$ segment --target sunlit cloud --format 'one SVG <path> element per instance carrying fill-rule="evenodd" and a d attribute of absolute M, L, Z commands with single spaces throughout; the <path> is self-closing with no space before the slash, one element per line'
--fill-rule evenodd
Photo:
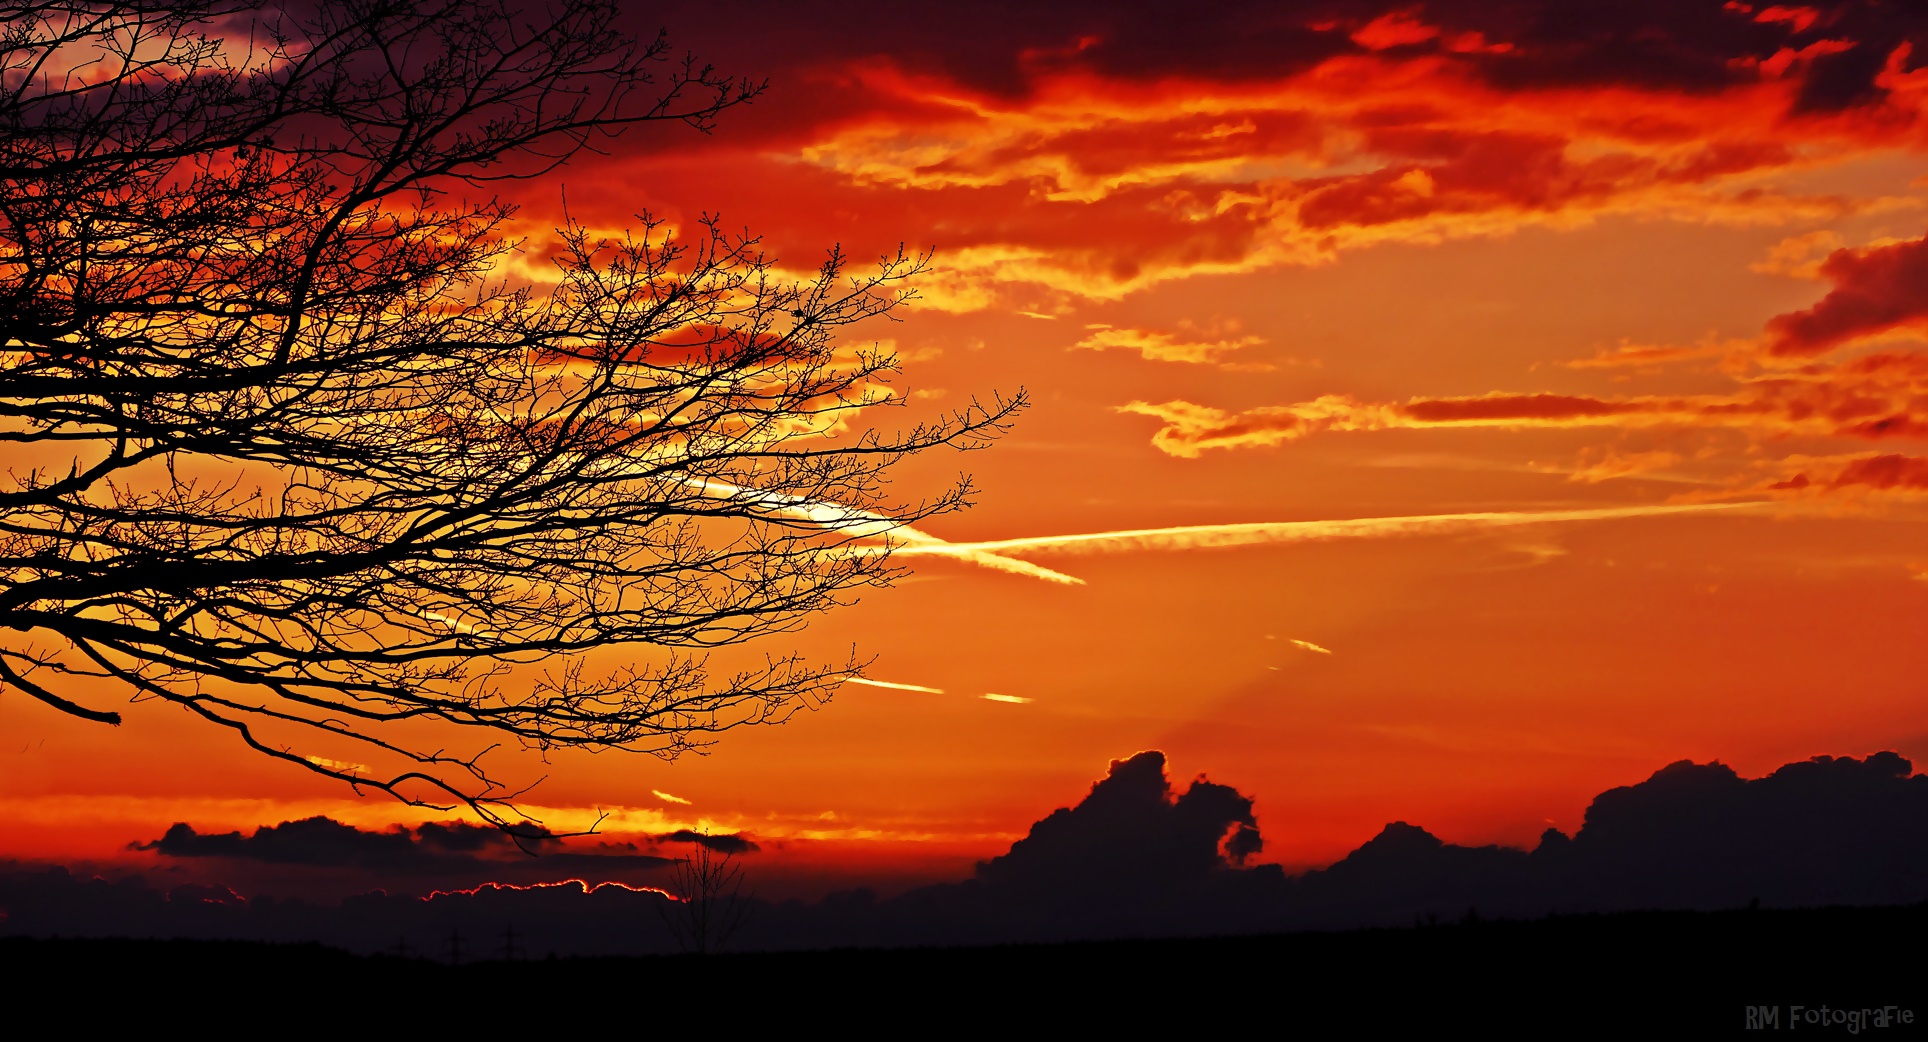
<path fill-rule="evenodd" d="M 1596 459 L 1584 462 L 1568 474 L 1569 481 L 1594 484 L 1609 480 L 1646 475 L 1678 465 L 1682 460 L 1680 453 L 1664 450 L 1622 453 L 1609 450 Z"/>
<path fill-rule="evenodd" d="M 1275 447 L 1317 434 L 1412 429 L 1726 428 L 1772 436 L 1813 435 L 1871 439 L 1928 433 L 1928 365 L 1916 356 L 1892 354 L 1796 371 L 1765 371 L 1741 378 L 1739 389 L 1729 394 L 1608 396 L 1497 392 L 1476 396 L 1411 398 L 1404 402 L 1366 402 L 1343 395 L 1328 395 L 1302 402 L 1232 412 L 1179 399 L 1161 403 L 1134 401 L 1118 407 L 1116 411 L 1159 419 L 1151 444 L 1168 455 L 1194 459 L 1208 451 Z"/>
<path fill-rule="evenodd" d="M 1928 458 L 1889 453 L 1874 455 L 1822 457 L 1792 457 L 1779 463 L 1791 475 L 1766 485 L 1760 490 L 1789 494 L 1824 494 L 1879 495 L 1889 497 L 1916 498 L 1928 493 Z"/>
<path fill-rule="evenodd" d="M 366 774 L 369 770 L 368 766 L 363 764 L 332 759 L 325 757 L 311 755 L 302 757 L 308 762 L 325 769 L 341 773 L 356 774 Z"/>
<path fill-rule="evenodd" d="M 993 693 L 986 693 L 978 696 L 982 699 L 996 702 L 1014 704 L 1025 704 L 1033 702 L 1033 698 Z"/>
<path fill-rule="evenodd" d="M 845 678 L 844 683 L 887 689 L 937 694 L 945 694 L 943 689 L 919 685 L 881 681 L 858 677 Z"/>
<path fill-rule="evenodd" d="M 1928 356 L 1918 345 L 1928 333 L 1928 238 L 1882 240 L 1856 248 L 1841 248 L 1838 234 L 1818 232 L 1782 240 L 1756 270 L 1814 275 L 1832 286 L 1814 306 L 1772 317 L 1757 340 L 1709 337 L 1691 347 L 1625 343 L 1589 358 L 1562 363 L 1566 368 L 1623 371 L 1618 380 L 1651 375 L 1669 366 L 1700 362 L 1696 377 L 1728 381 L 1727 393 L 1619 394 L 1494 391 L 1479 395 L 1417 396 L 1401 401 L 1370 401 L 1339 394 L 1233 411 L 1185 400 L 1127 402 L 1116 410 L 1157 420 L 1151 445 L 1169 455 L 1193 460 L 1208 452 L 1265 449 L 1328 433 L 1453 429 L 1657 431 L 1676 438 L 1698 431 L 1734 431 L 1746 437 L 1750 458 L 1763 446 L 1792 437 L 1849 439 L 1863 443 L 1928 438 Z M 1728 493 L 1709 493 L 1706 498 L 1759 492 L 1854 495 L 1913 495 L 1922 480 L 1906 457 L 1892 453 L 1813 473 L 1784 471 L 1780 480 L 1760 487 L 1744 477 L 1760 460 L 1718 453 L 1706 442 L 1692 456 L 1703 473 L 1724 464 L 1730 475 L 1685 477 L 1677 471 L 1693 451 L 1671 445 L 1635 451 L 1588 449 L 1566 474 L 1571 481 L 1591 483 L 1633 477 L 1730 485 Z"/>
<path fill-rule="evenodd" d="M 1320 654 L 1329 655 L 1334 654 L 1331 650 L 1312 642 L 1299 639 L 1288 638 L 1288 642 L 1302 649 Z"/>
<path fill-rule="evenodd" d="M 651 789 L 651 793 L 657 798 L 665 802 L 683 805 L 691 805 L 692 801 L 658 790 Z"/>
<path fill-rule="evenodd" d="M 1572 369 L 1638 369 L 1651 370 L 1688 361 L 1720 357 L 1744 358 L 1755 351 L 1755 341 L 1735 338 L 1710 338 L 1692 345 L 1622 343 L 1611 349 L 1602 350 L 1590 357 L 1559 362 L 1559 366 Z"/>
<path fill-rule="evenodd" d="M 1513 49 L 1476 31 L 1444 30 L 1397 11 L 1351 29 L 1352 39 L 1374 52 L 1341 54 L 1264 79 L 1190 79 L 1159 85 L 1093 72 L 1042 72 L 1019 94 L 981 92 L 937 76 L 879 64 L 848 72 L 890 107 L 826 125 L 795 157 L 854 190 L 874 197 L 912 195 L 920 212 L 941 213 L 950 241 L 934 307 L 968 311 L 1000 301 L 1000 288 L 1025 283 L 1074 297 L 1110 301 L 1170 279 L 1330 262 L 1344 252 L 1390 242 L 1422 243 L 1510 234 L 1530 225 L 1572 230 L 1617 214 L 1732 225 L 1779 225 L 1917 203 L 1904 197 L 1865 199 L 1803 193 L 1772 178 L 1903 144 L 1921 107 L 1923 86 L 1905 73 L 1886 77 L 1882 107 L 1892 118 L 1798 113 L 1806 68 L 1828 52 L 1824 43 L 1734 65 L 1735 80 L 1718 90 L 1688 91 L 1636 83 L 1502 88 L 1480 73 L 1479 61 Z M 1417 56 L 1401 47 L 1428 42 L 1438 53 Z"/>
<path fill-rule="evenodd" d="M 1250 335 L 1213 337 L 1196 334 L 1189 336 L 1160 331 L 1117 327 L 1104 324 L 1094 324 L 1087 327 L 1087 335 L 1071 347 L 1075 350 L 1121 350 L 1135 352 L 1148 361 L 1217 365 L 1226 368 L 1256 371 L 1271 370 L 1274 366 L 1263 363 L 1231 361 L 1235 352 L 1265 343 L 1262 338 Z"/>
<path fill-rule="evenodd" d="M 1749 265 L 1749 269 L 1758 273 L 1777 275 L 1803 279 L 1819 279 L 1822 260 L 1832 251 L 1846 245 L 1841 235 L 1833 230 L 1823 229 L 1785 238 L 1774 244 L 1762 260 Z"/>

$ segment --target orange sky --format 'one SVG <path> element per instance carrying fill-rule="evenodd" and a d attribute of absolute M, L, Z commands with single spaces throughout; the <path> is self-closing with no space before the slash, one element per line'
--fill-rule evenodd
<path fill-rule="evenodd" d="M 1572 831 L 1590 796 L 1681 758 L 1720 759 L 1751 775 L 1815 753 L 1928 755 L 1928 513 L 1928 166 L 1922 120 L 1928 85 L 1896 13 L 1711 3 L 1673 21 L 1628 3 L 1617 37 L 1499 18 L 1467 4 L 1308 4 L 1254 27 L 1130 25 L 1114 12 L 989 19 L 955 47 L 955 25 L 807 25 L 774 6 L 744 8 L 748 23 L 671 25 L 672 35 L 729 69 L 771 77 L 770 93 L 703 136 L 657 127 L 519 190 L 533 255 L 560 212 L 612 231 L 647 209 L 678 224 L 717 211 L 801 270 L 837 241 L 859 258 L 905 243 L 938 251 L 906 320 L 866 330 L 900 352 L 909 408 L 864 417 L 887 427 L 994 390 L 1028 389 L 1035 404 L 992 450 L 915 460 L 897 478 L 906 497 L 974 472 L 978 506 L 924 527 L 949 543 L 1034 540 L 988 549 L 1049 571 L 982 568 L 944 546 L 905 560 L 915 575 L 769 650 L 876 654 L 871 679 L 932 690 L 850 685 L 828 707 L 672 765 L 619 753 L 514 763 L 514 775 L 547 778 L 525 801 L 553 825 L 578 824 L 605 808 L 613 836 L 694 824 L 751 833 L 799 879 L 955 876 L 1085 789 L 1110 760 L 1147 747 L 1256 797 L 1268 859 L 1295 866 L 1329 862 L 1399 818 L 1461 843 L 1527 843 L 1550 823 Z M 134 705 L 116 730 L 0 695 L 0 856 L 105 859 L 183 819 L 205 832 L 322 813 L 367 827 L 434 817 L 277 768 L 168 706 Z M 1440 515 L 1472 518 L 1344 526 L 1214 527 Z M 1667 64 L 1636 48 L 1642 27 L 1673 36 Z M 1038 537 L 1169 529 L 1181 531 L 1064 543 Z"/>

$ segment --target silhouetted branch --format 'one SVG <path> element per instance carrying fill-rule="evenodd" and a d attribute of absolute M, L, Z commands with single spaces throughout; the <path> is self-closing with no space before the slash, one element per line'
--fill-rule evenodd
<path fill-rule="evenodd" d="M 672 121 L 703 128 L 762 88 L 619 34 L 613 2 L 569 0 L 529 13 L 486 0 L 355 0 L 282 13 L 250 2 L 192 0 L 166 5 L 0 0 L 0 393 L 0 441 L 17 464 L 0 496 L 0 632 L 62 649 L 31 655 L 0 644 L 0 682 L 76 717 L 118 723 L 47 686 L 62 677 L 110 678 L 139 697 L 172 701 L 270 757 L 426 806 L 466 805 L 502 824 L 509 792 L 470 757 L 430 749 L 414 721 L 478 727 L 531 748 L 623 749 L 673 757 L 741 724 L 775 722 L 824 699 L 861 664 L 811 665 L 789 656 L 722 678 L 705 668 L 706 651 L 781 633 L 895 574 L 876 542 L 897 527 L 968 504 L 968 480 L 920 504 L 887 500 L 885 478 L 895 462 L 935 447 L 977 448 L 1003 429 L 1023 399 L 996 399 L 890 435 L 856 425 L 870 408 L 902 404 L 890 387 L 895 359 L 839 340 L 853 324 L 894 315 L 929 256 L 899 251 L 860 274 L 834 249 L 811 277 L 797 278 L 713 218 L 679 229 L 642 214 L 637 232 L 605 238 L 566 218 L 552 282 L 508 279 L 507 202 L 464 194 L 497 179 L 536 177 L 627 125 Z M 591 675 L 582 654 L 624 648 L 634 663 Z M 360 748 L 375 767 L 295 750 Z"/>
<path fill-rule="evenodd" d="M 752 905 L 751 895 L 743 893 L 744 869 L 733 851 L 718 852 L 707 842 L 711 836 L 706 830 L 693 845 L 692 853 L 674 864 L 669 886 L 671 900 L 658 906 L 659 912 L 681 951 L 699 955 L 721 952 L 744 921 Z"/>

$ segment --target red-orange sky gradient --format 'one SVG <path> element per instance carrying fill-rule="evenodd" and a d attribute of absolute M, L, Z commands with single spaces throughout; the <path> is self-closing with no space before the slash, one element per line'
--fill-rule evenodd
<path fill-rule="evenodd" d="M 1722 760 L 1748 776 L 1815 754 L 1928 756 L 1928 14 L 1883 4 L 1356 2 L 1133 14 L 1122 6 L 978 6 L 941 15 L 740 3 L 709 13 L 635 11 L 720 67 L 771 82 L 754 104 L 725 113 L 713 135 L 652 126 L 515 191 L 531 274 L 562 211 L 600 231 L 716 213 L 804 272 L 834 243 L 860 259 L 904 245 L 937 253 L 904 320 L 863 330 L 900 354 L 906 407 L 861 418 L 891 428 L 989 392 L 1028 389 L 1034 404 L 989 451 L 916 459 L 897 478 L 907 499 L 971 471 L 981 491 L 974 509 L 923 526 L 938 540 L 902 558 L 913 576 L 767 650 L 876 655 L 869 679 L 782 726 L 735 731 L 703 758 L 493 754 L 505 775 L 542 782 L 523 803 L 554 828 L 602 822 L 611 840 L 691 826 L 753 835 L 765 888 L 959 877 L 1134 750 L 1164 749 L 1178 778 L 1201 772 L 1256 798 L 1269 862 L 1323 865 L 1400 819 L 1454 842 L 1527 845 L 1550 824 L 1572 832 L 1591 795 L 1682 758 Z M 180 820 L 208 833 L 321 814 L 369 828 L 437 817 L 273 765 L 170 705 L 132 704 L 118 729 L 82 721 L 0 694 L 0 858 L 111 861 Z"/>

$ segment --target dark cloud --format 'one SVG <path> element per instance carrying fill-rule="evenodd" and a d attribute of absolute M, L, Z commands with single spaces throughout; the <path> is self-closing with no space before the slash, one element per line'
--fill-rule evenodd
<path fill-rule="evenodd" d="M 524 846 L 555 842 L 555 838 L 546 829 L 530 824 L 519 825 L 506 835 L 503 830 L 488 826 L 457 821 L 441 823 L 426 823 L 413 830 L 418 845 L 449 851 L 472 852 L 501 849 L 506 839 Z"/>
<path fill-rule="evenodd" d="M 1807 356 L 1820 354 L 1851 339 L 1876 334 L 1928 318 L 1928 236 L 1891 245 L 1834 251 L 1820 267 L 1820 273 L 1834 285 L 1828 294 L 1810 309 L 1778 316 L 1768 324 L 1771 351 L 1780 356 Z"/>
<path fill-rule="evenodd" d="M 1855 459 L 1849 462 L 1830 482 L 1832 487 L 1863 486 L 1881 490 L 1903 489 L 1912 490 L 1928 490 L 1928 459 L 1896 454 L 1884 454 Z"/>
<path fill-rule="evenodd" d="M 1760 61 L 1828 39 L 1847 46 L 1810 58 L 1800 101 L 1804 111 L 1832 110 L 1880 98 L 1877 76 L 1899 46 L 1912 43 L 1909 68 L 1928 57 L 1928 12 L 1899 0 L 1851 0 L 1817 5 L 1818 19 L 1760 17 L 1773 4 L 1696 0 L 1301 0 L 1295 3 L 1237 0 L 1190 9 L 1180 18 L 1164 7 L 1086 2 L 1042 5 L 1003 0 L 929 6 L 886 19 L 837 19 L 813 8 L 767 1 L 670 13 L 671 37 L 706 52 L 725 53 L 787 87 L 811 78 L 802 71 L 880 58 L 987 93 L 1012 98 L 1028 95 L 1041 75 L 1075 69 L 1126 80 L 1153 81 L 1178 77 L 1235 82 L 1287 76 L 1332 58 L 1380 50 L 1398 56 L 1444 55 L 1465 63 L 1495 85 L 1513 88 L 1619 85 L 1702 93 L 1756 78 Z M 1418 28 L 1392 46 L 1361 30 L 1390 18 Z"/>
<path fill-rule="evenodd" d="M 1418 421 L 1432 423 L 1474 422 L 1485 420 L 1561 420 L 1625 414 L 1641 410 L 1638 404 L 1556 394 L 1530 394 L 1526 395 L 1494 395 L 1476 398 L 1446 399 L 1417 399 L 1405 405 L 1401 410 Z"/>
<path fill-rule="evenodd" d="M 408 831 L 369 832 L 320 816 L 257 828 L 250 837 L 237 831 L 223 834 L 200 834 L 189 823 L 174 823 L 159 840 L 133 844 L 133 849 L 154 851 L 166 857 L 183 858 L 213 857 L 256 860 L 273 863 L 334 867 L 347 866 L 386 868 L 415 864 L 435 856 Z"/>
<path fill-rule="evenodd" d="M 838 17 L 819 7 L 763 0 L 728 5 L 632 6 L 626 14 L 628 32 L 648 39 L 664 28 L 672 45 L 771 88 L 752 104 L 726 113 L 716 134 L 630 133 L 614 146 L 623 155 L 796 146 L 843 125 L 885 116 L 909 123 L 957 116 L 949 100 L 959 94 L 982 94 L 999 104 L 1022 105 L 1051 80 L 1080 77 L 1132 84 L 1220 83 L 1240 86 L 1290 78 L 1335 59 L 1375 54 L 1392 59 L 1442 59 L 1502 91 L 1611 87 L 1701 95 L 1760 81 L 1764 62 L 1801 85 L 1793 116 L 1831 112 L 1884 99 L 1878 78 L 1899 46 L 1912 44 L 1904 68 L 1928 60 L 1928 13 L 1895 0 L 1828 4 L 1816 23 L 1757 19 L 1766 3 L 1744 12 L 1720 0 L 1381 0 L 1242 0 L 1188 8 L 1182 17 L 1159 5 L 1082 2 L 1039 4 L 1002 0 L 919 6 L 884 18 Z M 1434 31 L 1420 40 L 1376 51 L 1353 38 L 1377 19 L 1404 18 Z M 935 88 L 919 99 L 877 86 L 885 70 Z M 1782 71 L 1775 58 L 1826 40 L 1830 45 Z"/>
<path fill-rule="evenodd" d="M 687 843 L 699 845 L 723 854 L 744 854 L 757 852 L 760 848 L 757 844 L 740 834 L 713 834 L 684 829 L 656 837 L 659 842 Z"/>
<path fill-rule="evenodd" d="M 400 827 L 387 831 L 368 831 L 319 816 L 257 828 L 253 833 L 199 833 L 188 823 L 176 823 L 158 840 L 130 844 L 131 849 L 154 852 L 171 859 L 217 858 L 277 865 L 360 870 L 408 875 L 486 872 L 505 869 L 520 875 L 537 868 L 544 872 L 653 868 L 669 863 L 666 858 L 606 847 L 599 853 L 563 850 L 558 839 L 539 826 L 524 823 L 509 831 L 461 822 L 427 823 L 412 830 Z"/>
<path fill-rule="evenodd" d="M 1251 800 L 1229 787 L 1197 778 L 1182 795 L 1174 794 L 1165 776 L 1165 754 L 1148 750 L 1111 763 L 1106 778 L 1094 784 L 1088 795 L 1074 807 L 1059 809 L 1037 823 L 1006 854 L 977 865 L 977 878 L 991 884 L 1026 889 L 1060 890 L 1081 900 L 1160 891 L 1190 883 L 1226 866 L 1226 840 L 1235 837 L 1240 856 L 1261 846 Z"/>
<path fill-rule="evenodd" d="M 1741 904 L 1754 899 L 1779 905 L 1904 902 L 1928 898 L 1928 776 L 1913 776 L 1911 762 L 1891 751 L 1862 758 L 1822 756 L 1786 765 L 1764 778 L 1746 780 L 1721 763 L 1675 762 L 1640 784 L 1611 790 L 1596 798 L 1572 844 L 1573 867 L 1565 885 L 1587 891 L 1595 900 L 1617 905 L 1702 907 Z"/>

